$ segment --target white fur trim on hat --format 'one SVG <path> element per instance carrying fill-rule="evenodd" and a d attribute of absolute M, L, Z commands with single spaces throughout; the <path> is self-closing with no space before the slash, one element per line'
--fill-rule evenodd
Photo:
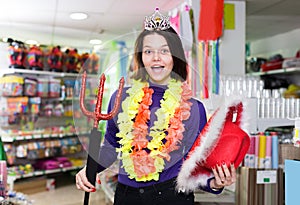
<path fill-rule="evenodd" d="M 206 160 L 210 153 L 216 146 L 223 128 L 227 114 L 229 111 L 230 107 L 235 106 L 242 102 L 244 111 L 244 101 L 240 97 L 231 97 L 227 98 L 223 104 L 214 114 L 208 122 L 208 123 L 201 132 L 198 137 L 200 137 L 200 142 L 198 146 L 190 153 L 188 157 L 183 163 L 181 169 L 177 178 L 177 190 L 188 192 L 193 191 L 200 186 L 206 186 L 208 179 L 213 177 L 213 173 L 205 173 L 194 176 L 190 173 L 200 164 Z M 243 125 L 248 120 L 244 120 L 244 112 L 243 112 L 239 118 L 240 122 L 240 127 L 244 127 L 247 125 Z"/>

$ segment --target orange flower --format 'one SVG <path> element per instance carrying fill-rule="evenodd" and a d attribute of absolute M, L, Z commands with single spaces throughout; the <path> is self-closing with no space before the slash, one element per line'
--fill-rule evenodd
<path fill-rule="evenodd" d="M 155 160 L 144 150 L 140 150 L 142 151 L 135 152 L 131 154 L 131 156 L 133 160 L 134 168 L 135 172 L 139 178 L 140 177 L 146 176 L 149 174 L 155 172 L 156 169 L 154 164 Z"/>

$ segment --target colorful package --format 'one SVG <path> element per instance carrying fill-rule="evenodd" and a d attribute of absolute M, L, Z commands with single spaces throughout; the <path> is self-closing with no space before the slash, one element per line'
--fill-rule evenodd
<path fill-rule="evenodd" d="M 9 75 L 0 78 L 0 89 L 2 92 L 2 96 L 22 96 L 23 92 L 23 90 L 24 78 L 20 76 L 13 75 Z"/>
<path fill-rule="evenodd" d="M 37 91 L 37 96 L 40 97 L 48 97 L 48 89 L 49 91 L 48 84 L 49 80 L 44 78 L 43 80 L 43 78 L 39 78 L 38 80 Z"/>
<path fill-rule="evenodd" d="M 24 95 L 27 96 L 36 96 L 37 92 L 37 80 L 35 79 L 29 78 L 25 78 L 24 87 Z"/>
<path fill-rule="evenodd" d="M 49 93 L 48 93 L 49 95 L 48 96 L 53 98 L 57 98 L 60 97 L 61 80 L 59 79 L 50 79 L 49 82 Z"/>

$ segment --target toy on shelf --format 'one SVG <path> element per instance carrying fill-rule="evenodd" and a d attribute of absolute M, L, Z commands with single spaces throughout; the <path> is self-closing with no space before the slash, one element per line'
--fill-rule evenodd
<path fill-rule="evenodd" d="M 47 63 L 48 61 L 50 71 L 59 72 L 63 72 L 63 54 L 60 46 L 57 46 L 52 48 L 48 56 Z"/>
<path fill-rule="evenodd" d="M 87 71 L 89 73 L 90 66 L 89 65 L 89 58 L 90 54 L 86 52 L 87 53 L 83 53 L 80 58 L 80 65 L 82 70 L 83 68 L 83 71 Z"/>
<path fill-rule="evenodd" d="M 10 63 L 9 68 L 12 68 L 25 69 L 25 63 L 27 52 L 26 48 L 23 42 L 14 40 L 10 38 L 8 40 L 9 44 L 8 51 L 9 55 L 9 59 Z"/>
<path fill-rule="evenodd" d="M 79 56 L 78 52 L 76 48 L 74 49 L 67 49 L 65 52 L 66 55 L 65 60 L 66 71 L 70 73 L 78 73 L 78 67 L 80 60 L 80 54 Z"/>
<path fill-rule="evenodd" d="M 34 45 L 30 47 L 27 57 L 28 65 L 29 63 L 29 68 L 33 70 L 43 70 L 43 52 L 39 46 Z"/>
<path fill-rule="evenodd" d="M 85 53 L 81 55 L 81 68 L 85 71 L 90 74 L 97 74 L 99 69 L 99 56 L 95 53 L 87 54 L 89 53 Z"/>

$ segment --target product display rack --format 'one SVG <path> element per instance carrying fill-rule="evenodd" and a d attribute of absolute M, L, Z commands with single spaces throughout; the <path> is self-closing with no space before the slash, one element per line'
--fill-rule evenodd
<path fill-rule="evenodd" d="M 22 74 L 39 75 L 44 75 L 54 77 L 61 77 L 59 78 L 68 77 L 73 77 L 73 78 L 78 76 L 80 74 L 76 73 L 70 73 L 60 72 L 42 71 L 34 70 L 22 69 L 9 68 L 5 69 L 1 69 L 0 72 L 0 76 L 6 74 Z"/>
<path fill-rule="evenodd" d="M 261 118 L 255 117 L 256 123 L 255 121 L 257 132 L 261 132 L 264 131 L 269 128 L 285 126 L 294 126 L 294 121 L 293 119 L 285 118 Z M 264 71 L 258 72 L 254 72 L 248 73 L 245 75 L 250 76 L 264 76 L 281 75 L 285 76 L 288 80 L 292 75 L 300 76 L 300 67 L 290 67 L 288 68 L 284 68 L 273 70 L 262 72 Z M 257 113 L 257 110 L 254 111 Z M 258 101 L 254 102 L 257 103 L 257 102 Z"/>
<path fill-rule="evenodd" d="M 293 126 L 294 124 L 294 120 L 290 119 L 279 119 L 273 118 L 269 119 L 265 118 L 260 118 L 256 120 L 257 127 L 257 131 L 260 132 L 262 132 L 268 129 L 269 128 L 285 126 Z"/>
<path fill-rule="evenodd" d="M 56 138 L 61 138 L 74 136 L 74 134 L 72 133 L 55 133 L 49 134 L 37 133 L 39 134 L 25 135 L 2 135 L 1 138 L 4 143 L 6 142 L 6 143 L 18 141 L 27 140 L 41 139 Z M 87 135 L 87 133 L 85 132 L 80 132 L 82 133 L 78 133 L 78 135 Z"/>
<path fill-rule="evenodd" d="M 49 142 L 70 140 L 71 142 L 75 138 L 80 137 L 87 138 L 88 134 L 87 128 L 78 130 L 70 129 L 56 130 L 52 132 L 51 130 L 43 128 L 54 126 L 59 126 L 66 127 L 65 123 L 73 120 L 73 116 L 66 116 L 68 115 L 59 117 L 53 116 L 49 117 L 43 116 L 39 116 L 38 125 L 38 129 L 21 131 L 21 128 L 19 124 L 5 126 L 1 125 L 2 131 L 0 128 L 0 136 L 3 143 L 12 146 L 17 146 L 21 144 L 45 142 L 45 143 Z M 74 145 L 66 144 L 67 149 L 71 149 L 70 146 L 81 146 L 81 151 L 74 153 L 70 153 L 58 155 L 50 155 L 54 157 L 66 156 L 71 157 L 77 162 L 74 162 L 73 166 L 60 167 L 52 169 L 42 170 L 44 169 L 35 169 L 29 172 L 14 172 L 9 173 L 8 178 L 9 190 L 13 190 L 15 182 L 24 179 L 47 175 L 57 174 L 81 169 L 85 163 L 86 157 L 85 145 L 83 144 Z M 20 76 L 36 78 L 42 77 L 50 79 L 53 78 L 62 79 L 81 79 L 80 73 L 72 73 L 56 72 L 22 69 L 8 68 L 0 70 L 0 77 L 6 75 L 11 75 L 15 74 Z M 58 103 L 58 102 L 70 104 L 70 103 L 78 98 L 74 96 L 69 97 L 65 95 L 60 97 L 40 97 L 42 102 Z M 17 161 L 10 165 L 14 170 L 13 166 L 23 165 L 23 163 L 31 163 L 32 161 L 27 156 L 24 158 L 17 158 Z M 89 78 L 95 79 L 99 76 L 95 74 L 88 74 Z M 89 102 L 94 99 L 92 95 L 85 97 Z M 50 149 L 60 149 L 51 146 L 58 146 L 56 145 L 51 145 Z M 2 98 L 13 98 L 16 96 L 6 97 Z M 84 119 L 79 119 L 80 123 Z M 46 160 L 50 156 L 45 156 Z M 41 148 L 37 148 L 36 150 L 41 150 Z M 44 158 L 36 158 L 40 160 Z"/>
<path fill-rule="evenodd" d="M 292 67 L 290 68 L 285 68 L 273 70 L 262 72 L 264 71 L 260 72 L 255 72 L 247 73 L 247 75 L 254 76 L 270 75 L 279 74 L 289 74 L 300 73 L 300 67 Z"/>

